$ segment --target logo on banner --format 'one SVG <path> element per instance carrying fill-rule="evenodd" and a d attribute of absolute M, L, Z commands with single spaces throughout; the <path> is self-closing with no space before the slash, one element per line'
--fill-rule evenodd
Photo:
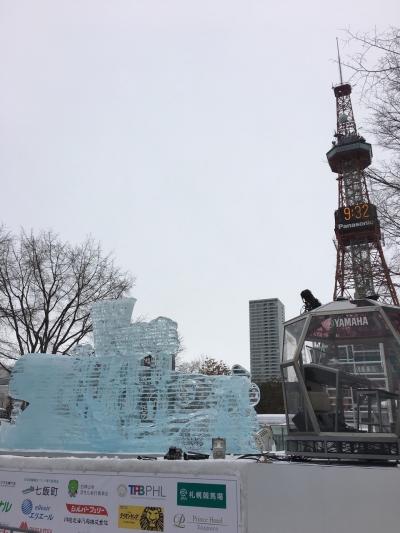
<path fill-rule="evenodd" d="M 120 505 L 118 512 L 118 528 L 133 529 L 143 531 L 153 531 L 164 532 L 164 509 L 161 507 L 137 506 L 130 506 Z"/>
<path fill-rule="evenodd" d="M 368 326 L 368 320 L 367 316 L 361 316 L 356 316 L 342 317 L 336 318 L 332 318 L 333 323 L 334 323 L 337 328 L 347 327 L 351 327 L 355 326 L 359 327 Z"/>
<path fill-rule="evenodd" d="M 177 505 L 186 506 L 216 508 L 226 509 L 226 485 L 218 484 L 189 483 L 177 482 Z"/>
<path fill-rule="evenodd" d="M 16 483 L 15 481 L 3 480 L 1 480 L 0 483 L 0 487 L 7 488 L 11 488 L 15 487 Z"/>
<path fill-rule="evenodd" d="M 93 497 L 93 496 L 97 497 L 108 496 L 108 492 L 101 487 L 97 487 L 92 483 L 79 482 L 75 479 L 73 479 L 68 481 L 68 492 L 69 496 L 75 498 L 79 494 L 84 497 L 89 496 Z"/>
<path fill-rule="evenodd" d="M 73 514 L 83 514 L 92 515 L 109 516 L 106 508 L 102 506 L 96 505 L 90 505 L 72 504 L 66 503 L 67 511 Z"/>
<path fill-rule="evenodd" d="M 121 497 L 125 497 L 127 495 L 128 491 L 128 489 L 126 485 L 122 484 L 117 487 L 117 494 Z"/>
<path fill-rule="evenodd" d="M 193 514 L 192 516 L 194 525 L 195 524 L 200 524 L 212 526 L 224 526 L 223 519 L 222 517 L 206 516 L 207 517 L 195 515 Z"/>
<path fill-rule="evenodd" d="M 70 480 L 68 484 L 68 493 L 70 497 L 76 497 L 77 494 L 79 489 L 79 482 L 76 480 Z"/>
<path fill-rule="evenodd" d="M 27 530 L 31 531 L 34 530 L 35 532 L 42 533 L 52 533 L 52 529 L 48 528 L 32 528 L 28 526 L 27 522 L 24 521 L 20 523 L 19 529 L 24 531 Z"/>
<path fill-rule="evenodd" d="M 22 494 L 26 495 L 30 494 L 34 492 L 36 496 L 57 496 L 58 491 L 58 487 L 52 486 L 35 486 L 31 485 L 20 491 L 23 493 Z"/>
<path fill-rule="evenodd" d="M 12 507 L 12 503 L 9 502 L 1 499 L 0 502 L 0 512 L 8 512 L 10 511 Z"/>
<path fill-rule="evenodd" d="M 174 517 L 173 522 L 175 527 L 180 528 L 185 528 L 185 520 L 186 522 L 185 515 L 183 514 L 175 514 Z"/>
<path fill-rule="evenodd" d="M 149 485 L 129 484 L 128 487 L 130 495 L 139 497 L 154 498 L 156 499 L 161 498 L 165 498 L 166 496 L 163 491 L 164 487 L 161 485 Z"/>
<path fill-rule="evenodd" d="M 31 499 L 24 499 L 21 505 L 21 510 L 24 515 L 28 515 L 30 519 L 37 520 L 53 520 L 54 515 L 50 513 L 51 508 L 47 505 L 34 505 Z"/>
<path fill-rule="evenodd" d="M 32 500 L 28 499 L 24 499 L 21 505 L 21 510 L 23 514 L 28 515 L 32 512 L 33 508 L 33 505 Z"/>

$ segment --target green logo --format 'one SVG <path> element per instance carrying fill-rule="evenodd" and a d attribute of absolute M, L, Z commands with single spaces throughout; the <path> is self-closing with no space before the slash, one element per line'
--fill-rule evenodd
<path fill-rule="evenodd" d="M 68 484 L 68 493 L 70 497 L 75 497 L 77 493 L 79 488 L 79 484 L 77 480 L 70 480 Z"/>
<path fill-rule="evenodd" d="M 226 485 L 217 484 L 189 483 L 179 482 L 177 484 L 177 505 L 184 506 L 219 508 L 226 509 Z"/>

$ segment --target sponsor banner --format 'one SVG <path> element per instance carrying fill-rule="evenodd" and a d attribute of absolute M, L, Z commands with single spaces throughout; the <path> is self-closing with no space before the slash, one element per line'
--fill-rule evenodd
<path fill-rule="evenodd" d="M 144 506 L 124 506 L 119 506 L 118 527 L 124 529 L 128 529 L 150 531 L 155 531 L 164 532 L 164 507 Z"/>
<path fill-rule="evenodd" d="M 355 312 L 341 315 L 334 315 L 316 316 L 312 317 L 307 334 L 306 340 L 318 340 L 328 339 L 329 341 L 338 340 L 373 338 L 391 336 L 391 332 L 380 314 L 375 312 L 363 313 L 359 313 Z"/>
<path fill-rule="evenodd" d="M 226 509 L 226 486 L 222 484 L 188 483 L 184 482 L 178 482 L 177 493 L 177 505 L 200 507 L 219 508 Z"/>
<path fill-rule="evenodd" d="M 99 515 L 103 515 L 107 516 L 108 513 L 105 507 L 97 505 L 87 505 L 71 504 L 67 503 L 66 506 L 69 513 L 76 514 L 86 514 Z"/>
<path fill-rule="evenodd" d="M 196 532 L 239 533 L 239 479 L 235 476 L 215 476 L 172 474 L 101 473 L 12 471 L 0 470 L 0 533 L 10 528 L 18 528 L 26 531 L 42 533 L 80 533 L 142 531 L 153 531 L 165 533 L 192 533 Z"/>

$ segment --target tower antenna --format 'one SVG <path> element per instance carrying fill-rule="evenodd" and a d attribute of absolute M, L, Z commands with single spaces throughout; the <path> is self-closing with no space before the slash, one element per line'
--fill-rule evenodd
<path fill-rule="evenodd" d="M 342 86 L 343 84 L 342 72 L 341 63 L 340 52 L 339 48 L 338 39 L 336 36 L 337 51 L 338 57 L 338 61 L 340 77 L 340 82 Z"/>

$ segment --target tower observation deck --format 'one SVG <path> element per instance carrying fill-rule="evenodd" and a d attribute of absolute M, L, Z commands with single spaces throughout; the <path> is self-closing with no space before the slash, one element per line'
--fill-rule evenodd
<path fill-rule="evenodd" d="M 365 170 L 372 162 L 372 147 L 362 136 L 358 134 L 353 112 L 351 98 L 352 89 L 350 83 L 341 83 L 333 88 L 336 101 L 337 128 L 332 147 L 326 154 L 331 170 L 338 175 L 338 208 L 335 212 L 335 232 L 337 243 L 337 259 L 333 300 L 344 298 L 368 298 L 395 305 L 399 304 L 382 249 L 380 225 L 376 207 L 370 200 L 365 174 Z"/>

